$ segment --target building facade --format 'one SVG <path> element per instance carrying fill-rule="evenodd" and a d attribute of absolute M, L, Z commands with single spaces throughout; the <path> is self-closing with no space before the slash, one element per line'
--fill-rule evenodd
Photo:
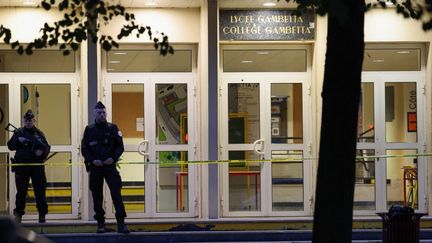
<path fill-rule="evenodd" d="M 12 134 L 4 129 L 9 123 L 20 127 L 22 114 L 30 108 L 36 112 L 37 126 L 43 130 L 52 147 L 46 170 L 48 182 L 49 220 L 68 219 L 90 221 L 93 215 L 87 177 L 79 147 L 83 129 L 91 120 L 89 107 L 98 99 L 105 103 L 109 120 L 117 124 L 122 132 L 126 149 L 118 166 L 124 182 L 123 195 L 129 219 L 146 219 L 285 218 L 312 217 L 321 119 L 321 90 L 325 63 L 327 19 L 310 13 L 297 18 L 291 15 L 293 6 L 280 3 L 273 7 L 264 6 L 262 1 L 176 1 L 153 7 L 129 1 L 121 1 L 140 23 L 167 34 L 176 54 L 161 57 L 147 38 L 128 37 L 119 41 L 121 47 L 107 52 L 84 45 L 67 57 L 55 49 L 37 51 L 32 56 L 19 56 L 6 45 L 2 45 L 0 51 L 0 127 L 0 212 L 11 215 L 15 202 L 14 175 L 7 164 L 12 154 L 5 144 Z M 376 217 L 374 213 L 386 211 L 393 204 L 408 204 L 420 212 L 431 213 L 430 157 L 424 155 L 431 151 L 431 87 L 432 71 L 430 47 L 432 32 L 423 32 L 420 22 L 405 19 L 391 9 L 374 9 L 365 14 L 365 52 L 362 76 L 362 97 L 359 113 L 354 215 Z M 0 7 L 0 23 L 13 30 L 13 38 L 25 43 L 36 37 L 43 23 L 54 21 L 62 15 L 55 10 L 47 12 L 38 8 L 8 4 Z M 30 190 L 25 221 L 37 218 L 33 194 Z M 123 22 L 116 20 L 103 28 L 101 32 L 115 35 Z M 105 206 L 108 218 L 115 218 L 107 189 Z M 33 19 L 30 23 L 16 19 Z"/>

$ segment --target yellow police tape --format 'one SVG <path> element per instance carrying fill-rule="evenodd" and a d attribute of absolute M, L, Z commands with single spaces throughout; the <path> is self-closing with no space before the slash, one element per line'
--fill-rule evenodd
<path fill-rule="evenodd" d="M 223 164 L 225 163 L 237 165 L 245 164 L 258 163 L 296 163 L 306 161 L 317 161 L 319 158 L 302 158 L 300 159 L 284 159 L 262 160 L 217 160 L 195 161 L 120 161 L 116 164 L 120 165 L 137 164 L 151 165 L 149 164 L 168 166 L 190 165 L 197 164 Z M 391 155 L 362 156 L 356 156 L 356 161 L 369 162 L 373 159 L 400 158 L 406 158 L 427 157 L 432 156 L 432 153 L 420 153 L 415 154 Z M 15 167 L 24 166 L 39 166 L 43 165 L 48 166 L 82 166 L 85 164 L 81 162 L 70 162 L 66 163 L 50 162 L 46 162 L 44 163 L 0 163 L 0 166 L 11 166 Z"/>

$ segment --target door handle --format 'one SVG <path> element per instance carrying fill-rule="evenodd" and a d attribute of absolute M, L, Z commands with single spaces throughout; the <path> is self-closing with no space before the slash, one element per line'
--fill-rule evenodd
<path fill-rule="evenodd" d="M 264 146 L 264 139 L 259 139 L 253 142 L 253 150 L 254 150 L 256 154 L 262 155 L 266 152 L 258 150 L 257 145 L 260 144 L 261 146 L 261 150 Z"/>
<path fill-rule="evenodd" d="M 145 140 L 141 141 L 138 145 L 138 153 L 144 156 L 149 156 L 148 147 L 149 149 L 149 140 Z"/>

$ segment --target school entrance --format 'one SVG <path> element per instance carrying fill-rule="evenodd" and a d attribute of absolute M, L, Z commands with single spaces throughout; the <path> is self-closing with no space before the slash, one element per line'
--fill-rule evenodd
<path fill-rule="evenodd" d="M 123 181 L 122 193 L 129 218 L 158 217 L 194 217 L 197 213 L 197 200 L 196 195 L 197 173 L 196 165 L 188 165 L 186 161 L 194 161 L 196 152 L 196 123 L 195 65 L 194 50 L 193 46 L 178 46 L 174 55 L 160 56 L 159 52 L 149 47 L 141 49 L 133 47 L 108 52 L 106 59 L 106 71 L 104 75 L 104 99 L 107 104 L 108 120 L 117 124 L 123 135 L 125 147 L 125 152 L 121 158 L 120 171 Z M 112 202 L 107 195 L 106 208 L 113 208 Z M 107 210 L 107 217 L 115 218 L 113 210 Z M 107 186 L 104 194 L 109 195 Z"/>

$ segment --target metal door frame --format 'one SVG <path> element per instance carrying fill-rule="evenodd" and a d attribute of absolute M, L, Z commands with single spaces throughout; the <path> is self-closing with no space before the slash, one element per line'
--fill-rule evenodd
<path fill-rule="evenodd" d="M 9 96 L 9 111 L 10 123 L 14 124 L 21 125 L 22 120 L 20 112 L 12 112 L 20 110 L 21 100 L 21 94 L 20 90 L 22 84 L 70 84 L 71 94 L 70 100 L 71 108 L 71 145 L 57 145 L 51 144 L 51 152 L 71 152 L 72 163 L 71 188 L 72 210 L 71 214 L 55 214 L 48 212 L 46 216 L 47 220 L 56 219 L 75 219 L 80 217 L 79 211 L 81 200 L 81 193 L 82 183 L 79 176 L 84 169 L 77 165 L 80 160 L 79 146 L 80 142 L 78 127 L 80 119 L 78 110 L 79 98 L 79 75 L 76 73 L 5 73 L 0 75 L 0 80 L 5 80 L 9 85 L 9 94 L 14 94 Z M 14 173 L 9 173 L 9 211 L 11 215 L 15 206 L 15 198 L 16 190 L 14 177 Z M 38 216 L 33 214 L 25 214 L 22 219 L 36 220 Z M 14 155 L 14 152 L 8 151 L 10 157 Z"/>
<path fill-rule="evenodd" d="M 425 105 L 426 97 L 424 89 L 425 85 L 424 82 L 425 78 L 423 72 L 418 72 L 362 72 L 362 80 L 366 83 L 373 83 L 374 87 L 374 109 L 375 141 L 372 143 L 358 143 L 357 149 L 374 149 L 376 156 L 385 156 L 387 150 L 417 150 L 417 154 L 426 152 L 425 131 L 425 115 L 426 109 Z M 409 83 L 416 83 L 417 103 L 417 142 L 413 143 L 404 142 L 398 143 L 394 143 L 386 142 L 385 125 L 385 83 Z M 386 204 L 387 200 L 386 185 L 386 158 L 375 159 L 375 201 L 376 210 L 355 210 L 354 215 L 371 215 L 377 212 L 384 212 L 388 211 Z M 425 157 L 418 157 L 418 202 L 418 212 L 427 212 L 427 161 Z"/>
<path fill-rule="evenodd" d="M 246 151 L 250 151 L 254 150 L 254 144 L 228 144 L 228 84 L 235 83 L 258 83 L 260 87 L 260 131 L 261 137 L 264 141 L 264 148 L 260 147 L 264 153 L 263 159 L 267 160 L 271 159 L 272 150 L 302 150 L 304 159 L 312 157 L 311 150 L 311 115 L 310 110 L 311 105 L 310 88 L 310 81 L 308 73 L 288 73 L 282 74 L 278 73 L 252 74 L 224 74 L 222 78 L 221 86 L 220 90 L 221 94 L 221 113 L 220 124 L 222 133 L 221 136 L 221 160 L 228 160 L 228 151 L 239 150 Z M 288 84 L 301 83 L 302 85 L 303 112 L 302 116 L 303 122 L 303 144 L 271 144 L 271 109 L 271 84 L 280 83 Z M 271 164 L 265 161 L 262 165 L 260 180 L 261 202 L 261 211 L 253 211 L 235 212 L 229 211 L 229 191 L 228 174 L 229 168 L 228 164 L 221 165 L 220 175 L 222 186 L 221 194 L 222 211 L 223 217 L 271 216 L 301 216 L 310 215 L 312 205 L 309 203 L 312 196 L 312 161 L 308 160 L 304 160 L 303 165 L 303 176 L 304 182 L 303 186 L 304 210 L 300 211 L 273 212 L 272 205 Z"/>
<path fill-rule="evenodd" d="M 108 104 L 107 109 L 107 119 L 112 122 L 112 95 L 112 84 L 142 84 L 144 87 L 144 104 L 145 122 L 145 136 L 144 140 L 148 140 L 148 158 L 150 162 L 156 161 L 156 153 L 160 151 L 187 151 L 189 161 L 195 160 L 196 148 L 196 108 L 195 81 L 194 73 L 148 73 L 144 74 L 132 73 L 109 73 L 104 80 L 104 101 Z M 187 84 L 188 90 L 188 112 L 189 144 L 169 145 L 156 144 L 156 115 L 155 88 L 157 84 L 166 84 L 168 83 Z M 198 205 L 197 190 L 198 186 L 197 165 L 189 165 L 188 177 L 189 193 L 189 212 L 163 213 L 157 212 L 156 189 L 156 164 L 145 165 L 145 181 L 150 183 L 145 183 L 145 212 L 141 213 L 128 213 L 129 218 L 138 218 L 149 217 L 154 218 L 177 217 L 195 217 L 199 214 L 197 209 Z M 109 189 L 105 186 L 105 209 L 112 208 L 112 202 L 109 195 Z M 125 151 L 138 151 L 138 145 L 129 145 L 125 144 Z M 111 210 L 106 210 L 108 218 L 116 218 Z"/>

